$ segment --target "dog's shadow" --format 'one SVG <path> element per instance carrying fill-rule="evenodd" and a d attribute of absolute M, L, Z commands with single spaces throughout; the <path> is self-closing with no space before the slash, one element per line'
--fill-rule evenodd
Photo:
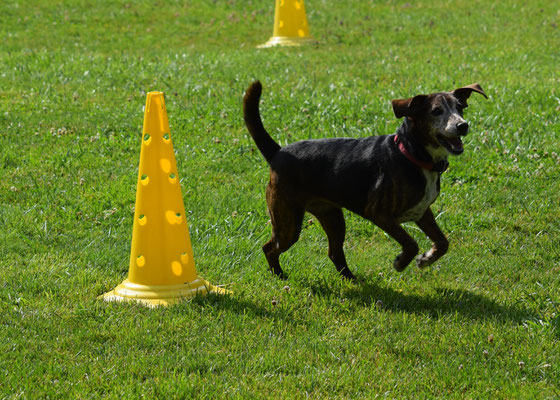
<path fill-rule="evenodd" d="M 458 314 L 465 318 L 476 320 L 490 320 L 520 324 L 529 319 L 535 318 L 534 312 L 517 304 L 504 304 L 483 295 L 459 288 L 437 287 L 431 293 L 423 294 L 408 293 L 379 285 L 375 283 L 361 281 L 343 289 L 344 297 L 359 307 L 375 307 L 381 310 L 393 312 L 403 312 L 411 314 L 418 314 L 428 316 L 433 319 L 439 319 L 451 315 Z M 308 283 L 313 293 L 317 296 L 332 296 L 334 289 L 323 282 L 316 281 Z"/>
<path fill-rule="evenodd" d="M 379 311 L 392 312 L 401 312 L 426 316 L 432 319 L 437 320 L 456 314 L 471 320 L 491 320 L 499 323 L 520 324 L 539 317 L 534 311 L 524 307 L 518 303 L 511 304 L 501 303 L 486 296 L 460 288 L 438 287 L 425 294 L 410 293 L 383 286 L 375 282 L 361 281 L 357 283 L 341 286 L 329 279 L 309 280 L 299 276 L 298 284 L 309 288 L 313 296 L 331 298 L 335 295 L 346 301 L 355 308 L 366 307 L 376 307 Z M 251 315 L 256 318 L 276 318 L 292 320 L 294 316 L 289 312 L 276 312 L 269 306 L 257 303 L 252 299 L 245 296 L 227 295 L 212 295 L 204 297 L 193 300 L 209 305 L 229 310 L 235 313 Z M 558 323 L 560 325 L 560 317 Z"/>

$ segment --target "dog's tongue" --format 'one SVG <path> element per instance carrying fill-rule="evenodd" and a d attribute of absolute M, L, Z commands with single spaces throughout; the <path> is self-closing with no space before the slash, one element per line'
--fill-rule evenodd
<path fill-rule="evenodd" d="M 460 138 L 458 137 L 454 138 L 448 138 L 447 140 L 453 150 L 458 151 L 462 151 L 463 149 L 463 144 Z"/>

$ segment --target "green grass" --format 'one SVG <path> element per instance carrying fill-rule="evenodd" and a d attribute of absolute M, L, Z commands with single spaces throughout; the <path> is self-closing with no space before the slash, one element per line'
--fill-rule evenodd
<path fill-rule="evenodd" d="M 560 398 L 560 174 L 559 9 L 552 1 L 454 2 L 359 1 L 343 2 L 308 0 L 306 6 L 312 34 L 321 44 L 297 49 L 255 49 L 272 35 L 273 1 L 124 1 L 80 0 L 28 2 L 8 0 L 0 3 L 0 398 L 458 398 Z M 285 283 L 270 276 L 260 249 L 270 232 L 263 194 L 269 172 L 245 130 L 240 111 L 243 90 L 257 77 L 264 83 L 262 111 L 266 127 L 281 144 L 307 138 L 343 136 L 359 137 L 394 132 L 399 123 L 391 113 L 390 100 L 479 82 L 491 99 L 473 95 L 465 114 L 471 125 L 464 155 L 453 159 L 433 209 L 451 242 L 449 254 L 423 272 L 412 266 L 399 275 L 390 266 L 399 246 L 367 221 L 348 214 L 346 250 L 349 264 L 363 283 L 342 282 L 326 256 L 326 238 L 317 223 L 306 221 L 300 241 L 281 259 L 290 279 Z M 145 93 L 164 90 L 198 273 L 215 284 L 225 284 L 235 293 L 231 296 L 209 295 L 168 308 L 148 309 L 138 305 L 102 303 L 96 297 L 113 288 L 127 276 Z M 424 249 L 431 245 L 413 224 L 406 225 Z"/>

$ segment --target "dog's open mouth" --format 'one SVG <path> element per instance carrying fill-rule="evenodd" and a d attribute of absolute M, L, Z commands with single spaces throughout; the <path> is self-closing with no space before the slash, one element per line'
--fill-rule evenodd
<path fill-rule="evenodd" d="M 437 138 L 441 145 L 446 148 L 449 152 L 456 155 L 461 155 L 464 150 L 462 141 L 460 137 L 451 137 L 453 138 L 442 136 L 444 135 L 438 135 Z"/>

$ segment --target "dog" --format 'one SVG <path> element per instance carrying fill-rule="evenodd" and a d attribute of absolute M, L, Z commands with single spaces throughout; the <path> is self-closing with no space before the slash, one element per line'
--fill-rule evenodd
<path fill-rule="evenodd" d="M 387 233 L 401 245 L 403 251 L 394 259 L 393 266 L 398 272 L 403 271 L 416 256 L 416 266 L 423 268 L 432 264 L 448 251 L 449 242 L 437 224 L 430 207 L 440 193 L 440 176 L 448 167 L 448 157 L 462 154 L 464 150 L 461 138 L 467 135 L 469 126 L 463 117 L 463 111 L 472 92 L 488 97 L 478 83 L 450 91 L 417 96 L 391 101 L 396 118 L 405 118 L 395 134 L 360 138 L 337 138 L 304 140 L 282 147 L 272 139 L 263 126 L 259 109 L 262 86 L 258 80 L 248 87 L 243 100 L 243 112 L 246 126 L 256 145 L 270 166 L 270 179 L 266 191 L 266 199 L 272 227 L 271 239 L 262 247 L 272 273 L 283 279 L 287 278 L 279 263 L 279 256 L 290 248 L 299 238 L 305 211 L 317 217 L 328 238 L 328 255 L 338 271 L 344 278 L 357 279 L 348 267 L 343 249 L 346 228 L 342 207 L 372 222 Z M 418 256 L 419 245 L 399 224 L 414 221 L 433 243 L 431 249 Z"/>

